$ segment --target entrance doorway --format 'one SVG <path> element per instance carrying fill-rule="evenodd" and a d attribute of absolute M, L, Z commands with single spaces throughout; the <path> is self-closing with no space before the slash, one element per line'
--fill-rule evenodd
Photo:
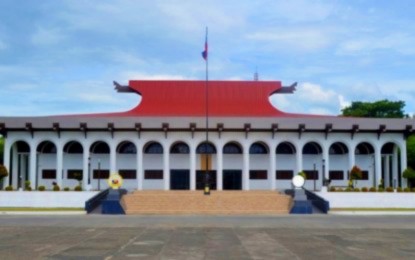
<path fill-rule="evenodd" d="M 199 190 L 204 190 L 205 186 L 206 174 L 206 170 L 200 170 L 196 171 L 196 189 Z M 214 170 L 210 170 L 209 172 L 208 170 L 209 182 L 210 190 L 216 190 L 217 188 L 217 182 L 216 171 Z"/>
<path fill-rule="evenodd" d="M 242 188 L 242 171 L 240 170 L 223 170 L 223 189 L 226 190 L 241 190 Z"/>
<path fill-rule="evenodd" d="M 170 173 L 170 189 L 173 190 L 189 190 L 190 188 L 190 171 L 188 170 L 171 170 Z"/>

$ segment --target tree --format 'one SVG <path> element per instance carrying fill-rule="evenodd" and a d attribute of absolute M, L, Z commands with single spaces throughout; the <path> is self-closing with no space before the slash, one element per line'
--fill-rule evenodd
<path fill-rule="evenodd" d="M 0 134 L 0 163 L 3 163 L 3 159 L 4 147 L 4 139 Z"/>
<path fill-rule="evenodd" d="M 414 170 L 410 167 L 406 168 L 403 172 L 403 175 L 402 176 L 408 180 L 408 183 L 411 188 L 413 187 L 413 183 L 415 180 L 415 170 Z"/>
<path fill-rule="evenodd" d="M 409 116 L 404 114 L 405 101 L 390 101 L 385 99 L 380 101 L 370 102 L 354 101 L 351 105 L 342 109 L 342 115 L 345 116 L 362 117 L 385 118 L 401 118 L 407 117 Z"/>
<path fill-rule="evenodd" d="M 415 135 L 412 135 L 408 137 L 407 142 L 407 160 L 408 166 L 412 168 L 413 169 L 415 169 Z"/>

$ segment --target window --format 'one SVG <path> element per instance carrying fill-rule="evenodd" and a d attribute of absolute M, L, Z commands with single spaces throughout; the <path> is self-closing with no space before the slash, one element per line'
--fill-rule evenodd
<path fill-rule="evenodd" d="M 317 180 L 319 179 L 318 172 L 319 171 L 309 170 L 304 170 L 304 172 L 306 175 L 306 179 L 309 180 Z"/>
<path fill-rule="evenodd" d="M 237 144 L 233 143 L 229 143 L 225 145 L 223 149 L 223 154 L 242 154 L 242 149 Z"/>
<path fill-rule="evenodd" d="M 196 150 L 197 154 L 216 154 L 216 149 L 212 144 L 208 143 L 203 143 L 199 145 Z"/>
<path fill-rule="evenodd" d="M 45 169 L 43 170 L 42 171 L 42 178 L 45 179 L 56 179 L 56 170 L 52 169 Z"/>
<path fill-rule="evenodd" d="M 369 180 L 369 176 L 368 171 L 362 171 L 362 179 L 360 180 Z"/>
<path fill-rule="evenodd" d="M 145 170 L 145 171 L 144 175 L 145 179 L 163 179 L 163 170 Z"/>
<path fill-rule="evenodd" d="M 249 153 L 252 154 L 267 154 L 268 152 L 267 146 L 266 148 L 265 145 L 264 145 L 260 143 L 255 143 L 253 144 L 252 144 L 249 150 Z"/>
<path fill-rule="evenodd" d="M 189 146 L 187 144 L 183 143 L 179 143 L 175 144 L 175 145 L 171 147 L 170 153 L 175 154 L 189 154 L 190 152 Z"/>
<path fill-rule="evenodd" d="M 344 172 L 342 171 L 338 171 L 332 170 L 334 171 L 329 171 L 329 176 L 330 180 L 343 180 L 344 178 Z"/>
<path fill-rule="evenodd" d="M 110 171 L 105 169 L 99 169 L 101 170 L 95 169 L 93 171 L 93 179 L 108 179 L 110 174 Z"/>
<path fill-rule="evenodd" d="M 267 171 L 265 170 L 250 170 L 250 179 L 255 180 L 260 180 L 267 179 Z"/>
<path fill-rule="evenodd" d="M 82 180 L 83 176 L 83 170 L 81 169 L 68 169 L 67 172 L 67 178 L 69 179 Z"/>
<path fill-rule="evenodd" d="M 122 177 L 124 179 L 136 179 L 136 170 L 123 169 L 121 170 L 120 168 L 119 173 Z"/>
<path fill-rule="evenodd" d="M 158 143 L 154 142 L 147 145 L 144 150 L 144 153 L 149 154 L 163 154 L 163 147 Z"/>
<path fill-rule="evenodd" d="M 293 178 L 294 172 L 291 170 L 277 170 L 276 173 L 276 179 L 287 180 L 291 180 Z"/>

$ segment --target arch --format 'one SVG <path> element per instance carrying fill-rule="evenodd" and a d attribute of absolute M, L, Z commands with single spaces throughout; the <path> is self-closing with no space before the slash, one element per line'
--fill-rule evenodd
<path fill-rule="evenodd" d="M 296 149 L 294 145 L 290 142 L 286 141 L 285 142 L 281 142 L 276 148 L 276 153 L 279 154 L 294 154 L 296 153 Z"/>
<path fill-rule="evenodd" d="M 196 151 L 197 154 L 216 154 L 216 148 L 212 143 L 208 142 L 203 142 L 197 146 Z"/>
<path fill-rule="evenodd" d="M 20 153 L 28 153 L 30 152 L 30 148 L 29 144 L 25 141 L 17 141 L 11 146 L 12 148 L 15 144 L 17 148 L 17 152 Z"/>
<path fill-rule="evenodd" d="M 144 153 L 147 154 L 163 154 L 163 147 L 160 143 L 153 141 L 147 143 L 146 144 L 143 148 Z"/>
<path fill-rule="evenodd" d="M 355 150 L 355 154 L 374 154 L 374 148 L 370 143 L 364 142 L 362 142 L 357 145 L 356 146 Z"/>
<path fill-rule="evenodd" d="M 241 145 L 238 143 L 233 141 L 225 144 L 223 148 L 223 154 L 241 154 L 243 153 L 243 149 Z"/>
<path fill-rule="evenodd" d="M 190 149 L 188 145 L 186 143 L 179 141 L 181 142 L 177 142 L 171 145 L 170 152 L 170 153 L 175 154 L 188 154 L 190 153 Z"/>
<path fill-rule="evenodd" d="M 129 141 L 124 141 L 120 143 L 119 143 L 116 150 L 118 154 L 135 154 L 137 153 L 137 149 L 135 144 L 133 142 Z"/>
<path fill-rule="evenodd" d="M 267 154 L 269 153 L 269 149 L 267 145 L 265 143 L 261 142 L 255 142 L 250 146 L 249 151 L 250 154 Z"/>
<path fill-rule="evenodd" d="M 108 154 L 110 153 L 110 149 L 109 145 L 105 142 L 103 141 L 95 141 L 90 147 L 90 152 L 96 154 Z"/>
<path fill-rule="evenodd" d="M 349 151 L 348 147 L 342 142 L 336 142 L 332 144 L 331 143 L 329 150 L 329 154 L 347 154 Z"/>
<path fill-rule="evenodd" d="M 393 154 L 394 148 L 395 146 L 399 148 L 399 145 L 393 142 L 388 142 L 384 144 L 381 147 L 381 154 Z"/>
<path fill-rule="evenodd" d="M 63 148 L 64 153 L 73 154 L 82 154 L 84 149 L 81 143 L 77 141 L 68 141 L 64 146 L 64 150 Z"/>
<path fill-rule="evenodd" d="M 303 154 L 321 154 L 322 152 L 322 148 L 318 143 L 311 141 L 313 142 L 309 142 L 304 145 L 302 151 Z"/>
<path fill-rule="evenodd" d="M 53 154 L 57 153 L 56 145 L 52 142 L 50 141 L 42 141 L 37 147 L 37 152 L 47 154 Z"/>

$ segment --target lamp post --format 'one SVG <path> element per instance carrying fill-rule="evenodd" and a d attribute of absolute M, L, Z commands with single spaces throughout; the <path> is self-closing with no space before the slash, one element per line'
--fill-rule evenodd
<path fill-rule="evenodd" d="M 100 181 L 101 179 L 100 176 L 101 178 L 100 174 L 101 162 L 99 158 L 98 160 L 98 189 L 100 192 Z"/>

